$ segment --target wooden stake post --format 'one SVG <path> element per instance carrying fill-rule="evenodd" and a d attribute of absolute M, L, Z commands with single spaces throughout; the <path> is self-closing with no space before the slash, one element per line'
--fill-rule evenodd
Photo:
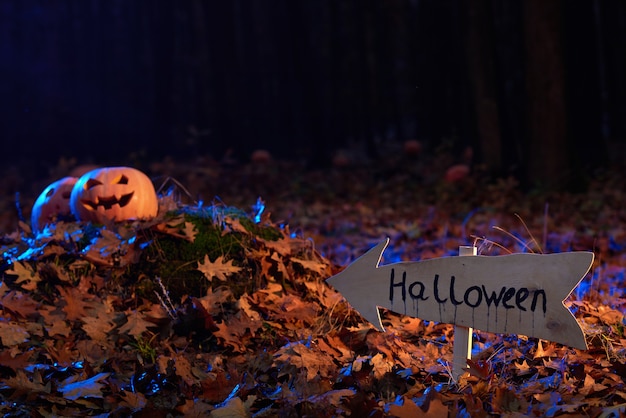
<path fill-rule="evenodd" d="M 473 328 L 459 325 L 455 325 L 454 328 L 453 353 L 452 376 L 453 380 L 456 382 L 465 371 L 465 367 L 467 363 L 466 359 L 471 359 L 472 348 L 473 346 Z M 473 246 L 459 246 L 459 256 L 477 256 L 477 248 Z"/>

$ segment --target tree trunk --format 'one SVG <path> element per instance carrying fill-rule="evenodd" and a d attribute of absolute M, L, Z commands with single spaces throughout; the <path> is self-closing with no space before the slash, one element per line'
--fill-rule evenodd
<path fill-rule="evenodd" d="M 562 188 L 567 185 L 567 181 L 570 174 L 566 135 L 566 107 L 564 93 L 564 78 L 561 35 L 561 12 L 562 6 L 560 1 L 528 0 L 524 4 L 524 23 L 526 58 L 526 92 L 528 124 L 527 125 L 528 149 L 526 161 L 527 177 L 531 184 L 551 188 Z"/>
<path fill-rule="evenodd" d="M 502 142 L 499 118 L 499 109 L 497 97 L 493 33 L 493 18 L 490 8 L 490 0 L 477 0 L 467 4 L 467 57 L 471 86 L 473 94 L 476 123 L 482 163 L 486 165 L 487 171 L 499 175 L 502 170 Z"/>

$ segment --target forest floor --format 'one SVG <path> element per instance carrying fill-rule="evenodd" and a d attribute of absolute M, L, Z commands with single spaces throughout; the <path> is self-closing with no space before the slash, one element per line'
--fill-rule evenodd
<path fill-rule="evenodd" d="M 452 182 L 445 179 L 446 170 L 454 161 L 434 158 L 427 162 L 405 156 L 379 164 L 350 165 L 312 171 L 292 162 L 268 161 L 240 164 L 200 160 L 182 163 L 168 160 L 137 167 L 149 174 L 160 193 L 160 213 L 153 221 L 96 226 L 65 219 L 34 235 L 29 226 L 30 206 L 46 184 L 69 174 L 73 168 L 64 163 L 50 172 L 50 178 L 19 184 L 22 221 L 13 201 L 1 202 L 3 283 L 0 289 L 0 411 L 5 417 L 48 416 L 204 416 L 223 417 L 370 416 L 374 417 L 509 416 L 566 416 L 615 417 L 626 414 L 626 354 L 624 278 L 626 264 L 626 185 L 616 170 L 588 177 L 583 192 L 522 191 L 514 179 L 487 179 L 476 166 L 470 175 Z M 522 335 L 498 335 L 476 331 L 468 372 L 456 380 L 450 375 L 454 326 L 382 311 L 386 332 L 378 332 L 325 281 L 384 239 L 391 239 L 381 264 L 458 255 L 459 245 L 475 245 L 481 255 L 591 251 L 596 255 L 590 271 L 565 302 L 584 330 L 589 349 L 582 350 Z"/>

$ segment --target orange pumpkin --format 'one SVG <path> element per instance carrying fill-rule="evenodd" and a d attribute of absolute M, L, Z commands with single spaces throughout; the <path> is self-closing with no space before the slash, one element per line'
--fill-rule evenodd
<path fill-rule="evenodd" d="M 52 183 L 46 187 L 36 200 L 31 211 L 31 225 L 34 232 L 39 232 L 48 224 L 54 221 L 60 217 L 66 217 L 71 215 L 70 202 L 70 196 L 74 186 L 77 181 L 77 177 L 66 177 Z"/>
<path fill-rule="evenodd" d="M 112 221 L 139 220 L 148 220 L 155 217 L 158 211 L 158 199 L 152 182 L 145 174 L 138 170 L 130 167 L 106 167 L 92 170 L 81 176 L 76 183 L 71 194 L 70 205 L 72 212 L 78 220 L 99 223 L 104 223 Z"/>

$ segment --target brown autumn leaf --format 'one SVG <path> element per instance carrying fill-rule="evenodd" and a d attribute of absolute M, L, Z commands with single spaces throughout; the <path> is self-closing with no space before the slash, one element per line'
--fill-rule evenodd
<path fill-rule="evenodd" d="M 283 257 L 289 257 L 292 253 L 292 244 L 293 240 L 283 238 L 275 241 L 258 238 L 258 241 L 264 245 L 267 248 L 278 254 Z"/>
<path fill-rule="evenodd" d="M 15 322 L 11 321 L 0 320 L 0 339 L 3 346 L 9 347 L 17 345 L 25 342 L 29 340 L 30 335 L 26 329 Z"/>
<path fill-rule="evenodd" d="M 270 252 L 268 250 L 264 250 L 260 256 L 254 258 L 260 263 L 261 267 L 260 277 L 269 280 L 271 276 L 270 272 L 274 265 L 273 261 L 272 263 Z"/>
<path fill-rule="evenodd" d="M 188 399 L 182 404 L 177 406 L 176 410 L 181 413 L 186 417 L 193 418 L 198 418 L 207 417 L 211 416 L 210 413 L 214 408 L 213 406 L 201 401 L 197 399 Z"/>
<path fill-rule="evenodd" d="M 107 316 L 101 316 L 99 315 L 95 317 L 91 316 L 87 316 L 80 319 L 83 323 L 82 328 L 87 334 L 92 339 L 96 341 L 105 341 L 107 338 L 109 332 L 115 328 L 115 325 L 111 322 Z"/>
<path fill-rule="evenodd" d="M 428 416 L 411 398 L 401 397 L 401 403 L 396 402 L 392 403 L 389 407 L 389 416 L 396 418 L 416 418 Z M 447 410 L 445 415 L 447 417 Z"/>
<path fill-rule="evenodd" d="M 184 353 L 176 353 L 171 356 L 159 356 L 156 361 L 162 374 L 166 374 L 169 367 L 169 363 L 171 362 L 177 376 L 178 376 L 190 387 L 199 381 L 192 373 L 192 365 L 189 360 L 185 357 Z"/>
<path fill-rule="evenodd" d="M 58 278 L 61 282 L 69 283 L 73 280 L 70 275 L 66 269 L 61 265 L 57 264 L 53 262 L 49 262 L 45 263 L 38 263 L 37 268 L 39 272 L 45 272 L 50 276 Z"/>
<path fill-rule="evenodd" d="M 252 320 L 257 321 L 261 321 L 262 319 L 261 315 L 258 311 L 254 309 L 250 303 L 251 299 L 248 294 L 243 294 L 237 302 L 237 308 L 241 310 L 246 316 Z"/>
<path fill-rule="evenodd" d="M 370 362 L 373 367 L 373 373 L 375 378 L 380 379 L 392 370 L 394 366 L 393 361 L 391 361 L 389 357 L 385 357 L 380 353 L 376 353 L 370 360 Z"/>
<path fill-rule="evenodd" d="M 41 281 L 41 278 L 37 272 L 29 265 L 19 261 L 14 261 L 12 270 L 7 270 L 6 273 L 10 274 L 14 274 L 18 276 L 15 283 L 21 285 L 22 289 L 30 291 L 37 289 L 37 283 Z"/>
<path fill-rule="evenodd" d="M 198 233 L 198 231 L 195 225 L 191 222 L 185 221 L 183 227 L 183 232 L 186 240 L 191 241 L 189 242 L 194 242 Z"/>
<path fill-rule="evenodd" d="M 216 408 L 211 411 L 210 417 L 215 418 L 248 418 L 250 414 L 243 401 L 238 397 L 234 397 L 227 400 L 225 403 L 221 404 Z"/>
<path fill-rule="evenodd" d="M 270 312 L 269 319 L 280 322 L 286 329 L 291 329 L 296 330 L 315 323 L 319 312 L 321 308 L 314 302 L 304 300 L 294 295 L 288 294 L 284 294 L 277 296 L 271 292 L 267 292 L 263 291 L 255 293 L 260 300 L 258 304 L 261 305 Z"/>
<path fill-rule="evenodd" d="M 236 352 L 243 353 L 247 351 L 247 341 L 254 336 L 257 330 L 262 326 L 262 321 L 249 318 L 242 310 L 234 316 L 230 317 L 223 322 L 216 324 L 218 330 L 213 332 L 217 338 L 222 340 L 224 344 L 230 347 Z"/>
<path fill-rule="evenodd" d="M 10 349 L 4 349 L 0 351 L 0 365 L 12 368 L 14 371 L 20 369 L 24 369 L 28 365 L 32 363 L 33 352 L 29 351 L 24 352 L 18 351 L 21 349 L 14 347 Z"/>
<path fill-rule="evenodd" d="M 204 262 L 199 262 L 197 269 L 204 274 L 207 279 L 211 282 L 214 277 L 222 281 L 227 281 L 227 277 L 242 270 L 243 268 L 233 265 L 233 260 L 225 261 L 223 260 L 224 256 L 220 256 L 213 262 L 211 262 L 207 254 L 205 256 Z"/>
<path fill-rule="evenodd" d="M 478 378 L 483 380 L 487 380 L 491 375 L 491 368 L 489 363 L 485 361 L 474 361 L 471 359 L 466 359 L 467 365 L 467 370 L 471 376 L 474 376 Z"/>
<path fill-rule="evenodd" d="M 538 340 L 540 341 L 537 341 L 537 346 L 533 359 L 548 357 L 554 357 L 556 354 L 555 350 L 555 346 L 553 343 L 547 342 L 545 343 L 546 347 L 544 350 L 544 343 L 542 340 Z"/>
<path fill-rule="evenodd" d="M 209 402 L 214 403 L 222 402 L 230 394 L 237 383 L 235 379 L 233 379 L 232 375 L 221 369 L 217 369 L 207 374 L 206 378 L 200 382 L 202 391 L 200 397 L 201 398 Z"/>
<path fill-rule="evenodd" d="M 100 236 L 93 239 L 83 252 L 83 255 L 86 260 L 98 265 L 114 265 L 115 261 L 113 257 L 114 254 L 119 254 L 125 251 L 127 244 L 119 235 L 107 228 L 104 227 L 100 229 Z"/>
<path fill-rule="evenodd" d="M 317 342 L 319 348 L 339 361 L 348 361 L 354 357 L 354 352 L 348 348 L 338 336 L 329 334 L 321 338 L 319 338 Z"/>
<path fill-rule="evenodd" d="M 224 230 L 222 231 L 222 235 L 226 235 L 227 233 L 236 232 L 241 233 L 245 235 L 250 235 L 251 233 L 243 226 L 238 218 L 234 218 L 229 216 L 226 216 L 223 221 Z"/>
<path fill-rule="evenodd" d="M 402 418 L 434 418 L 447 417 L 449 409 L 441 400 L 439 394 L 428 397 L 423 409 L 414 402 L 413 399 L 403 396 L 401 405 L 394 403 L 389 406 L 389 415 L 393 417 Z"/>
<path fill-rule="evenodd" d="M 17 398 L 17 397 L 25 394 L 29 396 L 40 393 L 49 394 L 51 390 L 51 382 L 43 383 L 43 379 L 40 370 L 35 369 L 32 374 L 28 374 L 24 370 L 18 369 L 16 372 L 16 376 L 2 379 L 3 383 L 8 387 L 15 390 L 11 397 Z"/>
<path fill-rule="evenodd" d="M 125 406 L 129 408 L 133 411 L 138 411 L 142 409 L 147 405 L 147 401 L 146 397 L 142 393 L 129 391 L 124 391 L 119 393 L 121 398 L 120 406 Z"/>
<path fill-rule="evenodd" d="M 290 260 L 292 262 L 300 265 L 304 268 L 320 275 L 329 273 L 329 265 L 320 261 L 314 260 L 307 260 L 291 257 Z"/>
<path fill-rule="evenodd" d="M 40 313 L 43 318 L 46 330 L 49 336 L 62 335 L 60 336 L 68 337 L 72 332 L 70 327 L 66 321 L 66 314 L 54 307 L 45 305 L 40 308 Z"/>
<path fill-rule="evenodd" d="M 208 313 L 214 313 L 220 311 L 223 304 L 233 299 L 233 294 L 231 289 L 225 286 L 221 286 L 214 289 L 209 287 L 206 295 L 200 298 L 196 298 Z"/>
<path fill-rule="evenodd" d="M 279 275 L 269 276 L 266 278 L 275 280 L 280 279 L 284 280 L 290 277 L 289 273 L 282 258 L 278 252 L 273 252 L 270 257 L 274 264 L 277 268 L 277 273 L 281 274 Z"/>
<path fill-rule="evenodd" d="M 595 392 L 601 391 L 607 388 L 607 386 L 596 382 L 596 381 L 590 374 L 586 374 L 583 385 L 583 387 L 579 389 L 579 393 L 585 396 L 587 396 Z"/>
<path fill-rule="evenodd" d="M 170 220 L 166 223 L 160 223 L 154 226 L 156 230 L 165 234 L 178 238 L 184 239 L 190 242 L 194 242 L 196 236 L 198 232 L 194 224 L 185 220 L 184 216 L 180 215 Z"/>
<path fill-rule="evenodd" d="M 33 317 L 31 318 L 40 317 L 39 308 L 39 303 L 32 299 L 30 295 L 17 291 L 9 291 L 2 296 L 0 303 L 3 309 L 24 318 Z M 2 288 L 6 288 L 3 284 Z"/>
<path fill-rule="evenodd" d="M 99 398 L 103 397 L 102 390 L 106 385 L 102 381 L 109 377 L 111 373 L 103 372 L 91 377 L 91 378 L 80 380 L 80 375 L 69 378 L 59 384 L 59 391 L 63 393 L 64 397 L 71 400 L 76 400 L 80 398 L 85 398 L 92 397 Z"/>
<path fill-rule="evenodd" d="M 302 342 L 298 342 L 285 345 L 278 350 L 275 355 L 274 363 L 281 371 L 281 373 L 287 373 L 281 367 L 288 365 L 293 367 L 297 370 L 302 368 L 306 369 L 306 377 L 308 381 L 313 380 L 318 375 L 323 378 L 327 378 L 332 376 L 334 370 L 336 370 L 335 359 L 326 353 L 316 348 L 312 348 Z"/>
<path fill-rule="evenodd" d="M 521 363 L 517 362 L 513 362 L 514 367 L 515 365 L 517 376 L 522 376 L 530 374 L 534 371 L 533 370 L 528 364 L 527 360 L 525 358 Z"/>
<path fill-rule="evenodd" d="M 144 313 L 137 310 L 128 309 L 130 310 L 125 311 L 127 322 L 118 328 L 118 332 L 122 334 L 127 333 L 134 337 L 140 337 L 143 333 L 148 331 L 148 327 L 153 327 L 156 325 L 146 319 Z"/>
<path fill-rule="evenodd" d="M 80 289 L 58 285 L 56 287 L 60 295 L 60 300 L 65 302 L 65 304 L 62 308 L 63 312 L 65 312 L 68 320 L 79 320 L 91 314 L 87 311 L 91 309 L 92 303 L 84 300 L 85 294 L 78 290 Z"/>

